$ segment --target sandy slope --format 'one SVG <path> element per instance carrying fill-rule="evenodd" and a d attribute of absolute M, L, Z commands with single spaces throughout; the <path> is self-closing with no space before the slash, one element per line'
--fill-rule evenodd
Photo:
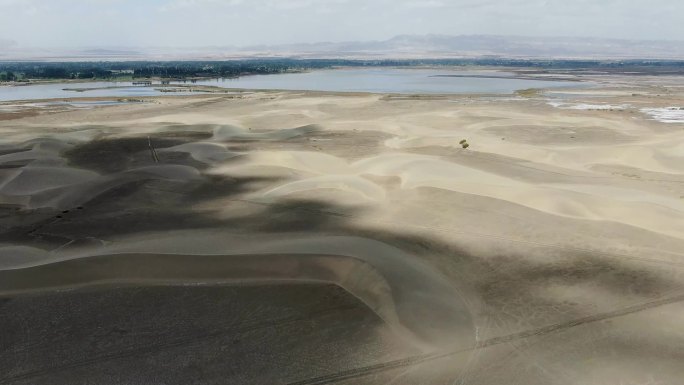
<path fill-rule="evenodd" d="M 684 342 L 680 319 L 684 314 L 684 125 L 657 121 L 641 110 L 684 104 L 684 95 L 638 83 L 626 86 L 623 78 L 620 89 L 578 91 L 558 105 L 542 94 L 531 98 L 409 97 L 262 92 L 242 94 L 240 98 L 209 96 L 158 98 L 152 103 L 43 114 L 0 122 L 0 293 L 22 311 L 35 295 L 54 295 L 61 301 L 73 297 L 55 289 L 98 290 L 109 299 L 118 288 L 189 285 L 308 285 L 315 282 L 341 286 L 381 321 L 371 332 L 373 342 L 358 342 L 337 365 L 314 373 L 299 366 L 257 371 L 277 383 L 387 383 L 542 384 L 671 383 L 684 375 L 678 362 Z M 34 369 L 28 358 L 16 362 L 0 354 L 0 366 L 11 369 L 0 383 L 41 383 L 49 376 L 56 384 L 74 381 L 67 368 L 92 365 L 84 358 L 68 358 L 60 368 Z M 329 320 L 314 326 L 328 334 L 360 335 L 360 324 L 350 323 L 347 329 Z M 93 365 L 113 365 L 121 354 L 104 350 L 104 358 Z M 14 341 L 11 349 L 24 352 L 33 341 Z M 214 366 L 204 368 L 214 380 L 226 375 Z M 306 340 L 281 345 L 306 349 Z M 75 309 L 89 308 L 93 303 L 72 302 Z M 112 326 L 93 321 L 93 331 Z M 87 372 L 76 374 L 78 382 L 89 379 Z M 301 297 L 302 314 L 312 311 Z M 584 107 L 602 105 L 622 106 L 618 109 Z M 180 356 L 165 357 L 183 367 Z M 471 146 L 463 150 L 459 143 L 464 138 Z M 270 298 L 250 299 L 257 306 Z M 144 350 L 146 358 L 163 353 Z"/>

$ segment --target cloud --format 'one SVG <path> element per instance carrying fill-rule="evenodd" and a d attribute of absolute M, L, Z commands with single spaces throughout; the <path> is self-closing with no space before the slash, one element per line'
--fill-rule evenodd
<path fill-rule="evenodd" d="M 684 25 L 680 19 L 684 12 L 684 1 L 680 0 L 360 0 L 51 0 L 0 0 L 0 35 L 17 41 L 23 46 L 47 47 L 60 46 L 132 45 L 136 46 L 155 45 L 173 46 L 208 45 L 239 45 L 272 44 L 326 41 L 381 40 L 404 34 L 432 34 L 455 35 L 489 34 L 543 36 L 587 36 L 641 39 L 683 39 Z"/>

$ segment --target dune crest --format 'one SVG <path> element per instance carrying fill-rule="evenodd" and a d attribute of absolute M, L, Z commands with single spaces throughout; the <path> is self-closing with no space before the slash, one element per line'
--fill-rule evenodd
<path fill-rule="evenodd" d="M 135 253 L 136 245 L 99 249 L 96 254 L 60 258 L 58 254 L 42 261 L 34 261 L 22 266 L 6 266 L 0 270 L 0 294 L 104 284 L 133 282 L 156 284 L 223 283 L 297 281 L 327 282 L 337 284 L 364 302 L 397 332 L 425 349 L 470 347 L 475 341 L 473 321 L 468 307 L 455 288 L 428 266 L 399 250 L 377 241 L 355 237 L 316 237 L 238 245 L 227 254 L 151 254 L 143 249 Z M 167 248 L 173 249 L 181 238 L 187 246 L 198 241 L 178 234 L 167 240 Z M 225 242 L 214 238 L 214 248 Z M 154 249 L 161 250 L 165 248 L 157 242 Z"/>

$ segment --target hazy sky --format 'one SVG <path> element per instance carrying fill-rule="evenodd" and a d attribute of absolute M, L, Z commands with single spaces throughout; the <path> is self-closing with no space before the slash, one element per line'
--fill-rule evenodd
<path fill-rule="evenodd" d="M 233 45 L 276 44 L 298 42 L 362 40 L 381 40 L 400 34 L 487 34 L 549 36 L 590 36 L 618 38 L 684 40 L 684 0 L 358 0 L 0 0 L 0 48 L 14 41 L 18 47 L 147 46 Z"/>

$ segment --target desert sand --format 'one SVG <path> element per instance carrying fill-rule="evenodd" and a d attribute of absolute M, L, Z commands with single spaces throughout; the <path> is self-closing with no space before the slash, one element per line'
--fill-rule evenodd
<path fill-rule="evenodd" d="M 683 79 L 616 76 L 596 77 L 599 86 L 562 94 L 540 91 L 511 96 L 460 95 L 420 96 L 269 91 L 144 98 L 145 102 L 82 109 L 29 107 L 0 109 L 0 369 L 0 384 L 190 384 L 598 384 L 680 384 L 684 378 L 684 161 Z"/>

